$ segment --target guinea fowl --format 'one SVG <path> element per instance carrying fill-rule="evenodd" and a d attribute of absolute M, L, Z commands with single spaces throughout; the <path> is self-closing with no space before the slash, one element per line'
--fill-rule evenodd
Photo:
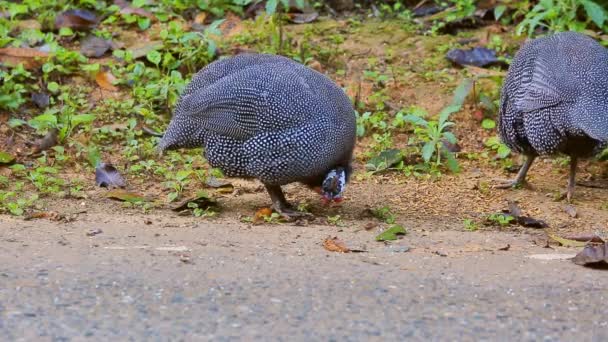
<path fill-rule="evenodd" d="M 325 201 L 340 201 L 351 172 L 351 164 L 356 132 L 356 120 L 352 103 L 342 89 L 322 74 L 285 57 L 261 54 L 243 54 L 211 63 L 196 74 L 180 98 L 169 126 L 159 145 L 160 151 L 181 148 L 203 147 L 207 159 L 211 166 L 221 169 L 227 176 L 259 179 L 265 186 L 271 198 L 274 210 L 286 218 L 295 218 L 309 215 L 291 209 L 284 196 L 281 186 L 293 182 L 300 182 L 312 188 L 320 188 Z"/>
<path fill-rule="evenodd" d="M 562 153 L 570 156 L 570 171 L 567 189 L 567 201 L 571 200 L 575 184 L 577 161 L 581 158 L 593 156 L 607 146 L 608 136 L 608 50 L 589 37 L 582 34 L 571 32 L 564 32 L 541 38 L 526 43 L 516 55 L 511 64 L 502 89 L 499 120 L 499 131 L 502 141 L 513 150 L 524 155 L 526 159 L 515 180 L 497 187 L 505 188 L 524 183 L 526 175 L 535 158 L 540 155 L 551 155 Z"/>

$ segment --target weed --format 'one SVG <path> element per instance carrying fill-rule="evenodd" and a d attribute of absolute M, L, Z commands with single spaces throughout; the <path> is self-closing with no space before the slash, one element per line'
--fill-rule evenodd
<path fill-rule="evenodd" d="M 464 227 L 464 229 L 470 231 L 474 231 L 478 230 L 478 226 L 476 222 L 471 219 L 464 219 L 463 223 Z"/>
<path fill-rule="evenodd" d="M 603 29 L 608 14 L 604 8 L 594 1 L 590 0 L 540 0 L 533 8 L 526 13 L 524 18 L 517 27 L 516 34 L 520 35 L 525 32 L 528 36 L 532 36 L 537 29 L 541 28 L 552 32 L 569 31 L 582 31 L 589 28 L 593 24 L 598 28 Z M 579 15 L 582 11 L 587 17 L 581 22 Z"/>
<path fill-rule="evenodd" d="M 392 209 L 388 206 L 382 206 L 384 207 L 377 208 L 372 210 L 372 215 L 378 219 L 383 221 L 388 224 L 394 224 L 396 221 L 396 216 L 392 211 Z"/>
<path fill-rule="evenodd" d="M 503 227 L 510 225 L 515 219 L 513 216 L 505 214 L 499 213 L 493 213 L 495 214 L 490 214 L 487 218 L 488 222 L 493 223 L 495 223 Z"/>
<path fill-rule="evenodd" d="M 345 225 L 341 217 L 341 215 L 336 215 L 334 216 L 328 216 L 327 219 L 328 224 L 336 226 L 343 226 Z"/>

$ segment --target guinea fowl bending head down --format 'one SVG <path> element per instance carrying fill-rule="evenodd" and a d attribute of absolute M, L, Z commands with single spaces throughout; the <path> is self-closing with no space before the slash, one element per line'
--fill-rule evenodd
<path fill-rule="evenodd" d="M 259 179 L 265 185 L 273 204 L 273 209 L 285 217 L 292 218 L 305 215 L 291 209 L 284 196 L 281 186 L 293 182 L 300 182 L 312 188 L 320 187 L 325 201 L 340 201 L 351 172 L 351 163 L 356 131 L 356 119 L 351 101 L 341 89 L 325 76 L 296 62 L 282 56 L 257 54 L 244 54 L 211 63 L 194 76 L 179 100 L 168 128 L 159 145 L 160 151 L 181 148 L 203 147 L 207 159 L 211 166 L 221 169 L 227 176 Z"/>
<path fill-rule="evenodd" d="M 523 183 L 530 167 L 536 156 L 562 153 L 570 156 L 571 160 L 567 191 L 567 198 L 570 202 L 574 188 L 577 159 L 593 156 L 607 146 L 608 136 L 608 50 L 591 38 L 582 34 L 571 32 L 564 32 L 541 38 L 526 43 L 516 55 L 511 64 L 502 90 L 500 107 L 499 132 L 502 139 L 511 149 L 524 155 L 526 159 L 516 178 L 500 187 L 508 187 Z"/>

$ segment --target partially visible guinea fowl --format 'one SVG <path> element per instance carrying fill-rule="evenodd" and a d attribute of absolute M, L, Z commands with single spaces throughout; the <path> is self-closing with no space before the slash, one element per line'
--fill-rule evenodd
<path fill-rule="evenodd" d="M 513 150 L 527 156 L 515 180 L 499 186 L 505 188 L 523 183 L 530 167 L 535 158 L 540 155 L 567 154 L 571 159 L 566 199 L 571 200 L 575 184 L 575 174 L 578 159 L 593 156 L 607 146 L 608 136 L 608 50 L 589 37 L 578 33 L 564 32 L 530 41 L 523 46 L 513 59 L 502 89 L 499 123 L 499 132 L 502 140 Z"/>
<path fill-rule="evenodd" d="M 212 63 L 197 73 L 180 98 L 169 126 L 158 147 L 161 151 L 180 148 L 204 147 L 205 155 L 211 166 L 221 169 L 227 176 L 259 179 L 265 185 L 273 204 L 273 209 L 285 217 L 293 218 L 307 215 L 290 209 L 280 186 L 294 182 L 301 182 L 312 188 L 320 187 L 325 201 L 340 201 L 351 172 L 351 162 L 356 132 L 356 120 L 352 104 L 344 92 L 327 77 L 292 60 L 281 56 L 258 54 L 243 54 Z"/>

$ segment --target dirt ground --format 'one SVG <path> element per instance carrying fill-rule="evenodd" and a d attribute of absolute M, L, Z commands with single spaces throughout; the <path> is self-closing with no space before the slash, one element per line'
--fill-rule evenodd
<path fill-rule="evenodd" d="M 94 174 L 72 174 L 86 182 L 83 199 L 43 198 L 41 212 L 52 213 L 50 218 L 28 220 L 0 215 L 0 280 L 0 329 L 4 336 L 66 340 L 77 337 L 159 339 L 173 332 L 176 336 L 231 340 L 238 336 L 261 338 L 267 333 L 299 339 L 416 338 L 422 339 L 461 336 L 466 340 L 525 337 L 529 340 L 606 340 L 605 272 L 577 266 L 567 260 L 540 260 L 529 257 L 535 254 L 559 254 L 563 258 L 574 255 L 579 249 L 561 247 L 548 236 L 586 235 L 608 230 L 608 181 L 604 162 L 581 162 L 577 179 L 588 184 L 576 186 L 573 204 L 576 218 L 565 210 L 566 202 L 554 199 L 565 188 L 568 168 L 549 158 L 537 160 L 528 175 L 530 187 L 508 190 L 492 189 L 493 180 L 513 177 L 487 159 L 458 158 L 462 171 L 457 174 L 444 173 L 439 179 L 408 177 L 393 171 L 366 177 L 362 157 L 370 142 L 366 138 L 358 142 L 354 175 L 346 190 L 342 205 L 323 208 L 318 195 L 295 183 L 284 187 L 289 201 L 308 204 L 316 219 L 311 223 L 251 224 L 243 221 L 271 203 L 268 195 L 259 182 L 230 179 L 236 190 L 228 194 L 207 189 L 218 198 L 219 210 L 216 218 L 181 216 L 161 205 L 148 212 L 104 197 L 107 190 L 94 187 Z M 434 114 L 451 101 L 451 91 L 463 77 L 445 61 L 438 62 L 452 81 L 430 81 L 420 76 L 420 62 L 428 57 L 432 46 L 453 38 L 440 37 L 436 42 L 406 33 L 386 34 L 391 29 L 380 25 L 350 33 L 342 22 L 333 29 L 346 31 L 345 55 L 348 67 L 345 77 L 331 75 L 348 88 L 350 80 L 360 77 L 370 57 L 378 58 L 384 68 L 395 65 L 405 68 L 389 87 L 390 101 L 400 108 L 415 104 Z M 470 103 L 454 119 L 462 156 L 484 151 L 483 141 L 490 135 L 473 117 L 474 105 Z M 507 208 L 507 201 L 516 201 L 526 215 L 548 222 L 548 229 L 485 225 L 487 216 Z M 389 226 L 371 215 L 369 210 L 389 206 L 409 234 L 394 243 L 382 243 L 373 238 Z M 155 180 L 129 180 L 129 190 L 154 198 L 164 198 L 167 193 Z M 336 236 L 351 248 L 366 252 L 345 254 L 329 252 L 322 247 L 323 239 Z M 477 231 L 465 230 L 464 219 L 470 219 L 478 225 Z M 166 302 L 171 295 L 182 298 Z M 56 317 L 49 308 L 60 310 Z M 165 298 L 154 291 L 165 291 Z M 387 39 L 377 38 L 383 31 Z"/>

